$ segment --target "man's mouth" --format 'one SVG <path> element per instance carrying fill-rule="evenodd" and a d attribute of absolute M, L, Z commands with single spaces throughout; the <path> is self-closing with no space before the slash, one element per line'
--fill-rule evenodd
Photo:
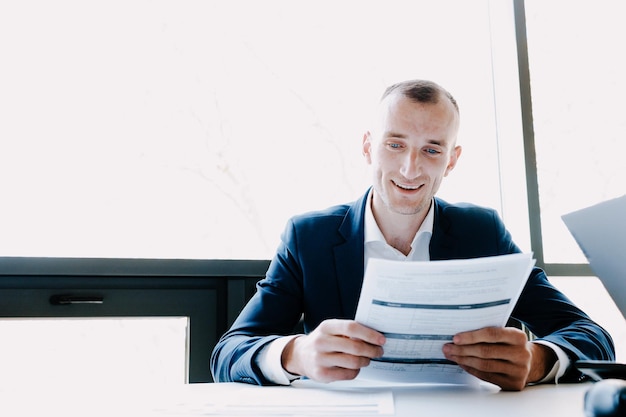
<path fill-rule="evenodd" d="M 409 191 L 414 191 L 418 189 L 423 185 L 421 184 L 416 184 L 418 185 L 410 184 L 401 184 L 394 181 L 392 181 L 398 188 Z"/>

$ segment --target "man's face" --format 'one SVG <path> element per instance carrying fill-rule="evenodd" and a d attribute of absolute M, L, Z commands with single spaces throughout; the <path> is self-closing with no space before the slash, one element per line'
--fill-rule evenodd
<path fill-rule="evenodd" d="M 425 216 L 433 196 L 438 190 L 443 179 L 454 167 L 462 150 L 456 143 L 459 121 L 458 114 L 450 101 L 444 97 L 436 104 L 415 102 L 398 93 L 385 98 L 381 104 L 380 121 L 376 130 L 365 133 L 363 141 L 363 153 L 372 171 L 374 193 L 373 208 L 376 215 L 388 217 L 391 213 L 407 215 L 421 214 Z"/>

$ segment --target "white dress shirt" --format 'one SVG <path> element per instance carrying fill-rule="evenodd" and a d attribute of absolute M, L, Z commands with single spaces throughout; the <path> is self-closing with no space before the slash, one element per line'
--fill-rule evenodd
<path fill-rule="evenodd" d="M 429 211 L 412 241 L 411 250 L 407 256 L 387 243 L 374 217 L 371 207 L 372 192 L 370 192 L 366 206 L 364 222 L 365 249 L 364 254 L 365 268 L 370 258 L 379 258 L 402 261 L 430 261 L 429 247 L 434 225 L 434 204 L 431 204 Z M 299 335 L 292 335 L 276 339 L 261 350 L 256 360 L 257 364 L 267 379 L 276 384 L 287 385 L 298 377 L 287 372 L 283 369 L 281 360 L 282 352 L 287 343 Z M 569 358 L 561 348 L 548 341 L 537 341 L 533 342 L 549 346 L 559 358 L 547 376 L 538 383 L 557 381 L 565 372 L 569 364 Z"/>

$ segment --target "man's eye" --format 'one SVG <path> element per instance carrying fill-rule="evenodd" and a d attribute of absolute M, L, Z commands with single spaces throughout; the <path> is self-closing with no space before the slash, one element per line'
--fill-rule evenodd
<path fill-rule="evenodd" d="M 430 149 L 426 149 L 426 153 L 430 154 L 431 155 L 435 155 L 440 153 L 441 152 L 437 150 L 432 148 L 428 148 Z"/>
<path fill-rule="evenodd" d="M 389 143 L 388 146 L 393 149 L 400 149 L 401 147 L 401 145 L 397 143 Z"/>

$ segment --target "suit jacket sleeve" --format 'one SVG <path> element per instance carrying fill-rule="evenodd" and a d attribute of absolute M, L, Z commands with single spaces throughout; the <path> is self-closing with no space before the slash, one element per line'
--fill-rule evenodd
<path fill-rule="evenodd" d="M 295 230 L 291 221 L 283 233 L 278 251 L 271 263 L 265 278 L 258 283 L 256 292 L 246 305 L 228 332 L 223 335 L 214 349 L 211 360 L 211 368 L 215 382 L 243 382 L 264 385 L 270 384 L 255 363 L 255 357 L 263 347 L 279 336 L 291 333 L 297 324 L 302 313 L 302 274 L 294 253 L 294 240 Z"/>
<path fill-rule="evenodd" d="M 279 336 L 292 334 L 302 318 L 305 333 L 312 330 L 322 321 L 328 318 L 353 318 L 363 276 L 363 234 L 353 239 L 340 231 L 344 223 L 349 231 L 358 235 L 359 227 L 351 227 L 362 223 L 350 220 L 359 216 L 365 201 L 361 200 L 352 204 L 332 207 L 326 210 L 293 217 L 288 223 L 281 237 L 281 242 L 264 278 L 257 285 L 257 290 L 226 334 L 218 342 L 211 357 L 211 370 L 216 381 L 230 381 L 254 383 L 263 385 L 270 384 L 255 363 L 255 358 L 263 347 Z"/>
<path fill-rule="evenodd" d="M 608 332 L 595 322 L 549 282 L 544 272 L 536 267 L 531 274 L 527 283 L 513 312 L 512 316 L 525 324 L 532 333 L 540 339 L 552 342 L 563 349 L 570 358 L 571 364 L 569 368 L 559 381 L 565 382 L 572 382 L 583 380 L 584 376 L 574 366 L 575 360 L 615 360 L 615 353 L 612 339 Z"/>

